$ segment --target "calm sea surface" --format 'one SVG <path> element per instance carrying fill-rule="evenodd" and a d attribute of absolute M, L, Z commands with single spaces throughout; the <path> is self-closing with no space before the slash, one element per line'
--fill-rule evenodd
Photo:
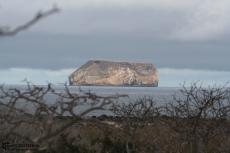
<path fill-rule="evenodd" d="M 123 94 L 121 95 L 128 95 L 128 97 L 120 98 L 117 102 L 124 103 L 129 103 L 134 102 L 139 98 L 146 97 L 150 97 L 155 101 L 157 105 L 163 105 L 172 100 L 172 96 L 177 93 L 180 88 L 168 87 L 114 87 L 94 86 L 83 86 L 79 87 L 75 86 L 69 86 L 70 91 L 73 93 L 77 93 L 81 90 L 78 89 L 80 89 L 85 92 L 89 92 L 93 93 L 97 95 L 106 96 Z M 52 103 L 56 101 L 57 99 L 58 98 L 51 94 L 46 96 L 46 100 L 48 103 Z M 79 106 L 78 106 L 76 110 L 76 111 L 80 112 L 90 107 L 91 106 L 87 104 L 83 104 Z M 107 111 L 97 111 L 92 113 L 89 115 L 94 115 L 111 114 Z M 63 86 L 57 85 L 59 86 L 54 86 L 56 92 L 64 92 L 65 88 Z M 25 89 L 27 87 L 25 86 L 6 86 L 12 88 L 17 88 L 21 90 Z M 25 107 L 26 109 L 26 106 L 22 106 Z M 27 109 L 29 109 L 28 106 Z"/>
<path fill-rule="evenodd" d="M 79 92 L 79 89 L 86 92 L 90 91 L 91 92 L 100 95 L 108 95 L 121 94 L 125 94 L 131 96 L 140 96 L 165 97 L 169 97 L 179 90 L 181 88 L 177 87 L 120 87 L 102 86 L 68 86 L 69 90 L 74 93 Z M 6 88 L 16 88 L 21 90 L 26 89 L 26 86 L 22 85 L 8 85 L 10 86 L 6 86 Z M 65 87 L 61 85 L 53 85 L 54 89 L 59 92 L 63 92 L 65 89 Z M 40 86 L 43 87 L 47 87 L 45 86 Z"/>

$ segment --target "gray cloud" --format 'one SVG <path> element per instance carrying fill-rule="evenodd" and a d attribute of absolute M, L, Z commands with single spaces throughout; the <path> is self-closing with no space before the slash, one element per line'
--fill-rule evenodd
<path fill-rule="evenodd" d="M 201 0 L 185 0 L 187 1 L 181 0 L 130 0 L 76 0 L 25 0 L 8 0 L 6 1 L 1 1 L 1 5 L 2 4 L 8 8 L 16 10 L 20 10 L 24 7 L 23 11 L 24 9 L 24 11 L 33 9 L 41 7 L 44 8 L 55 3 L 56 4 L 60 5 L 62 8 L 67 9 L 72 8 L 76 9 L 83 8 L 112 8 L 116 7 L 123 8 L 139 8 L 141 7 L 146 8 L 146 7 L 162 9 L 186 9 L 194 5 Z M 30 6 L 28 7 L 25 8 L 25 6 Z"/>
<path fill-rule="evenodd" d="M 6 24 L 14 25 L 22 23 L 32 17 L 32 16 L 37 10 L 50 8 L 55 3 L 59 5 L 64 11 L 60 14 L 52 17 L 47 20 L 43 21 L 30 30 L 30 32 L 34 32 L 71 34 L 81 34 L 85 35 L 90 34 L 97 34 L 144 35 L 150 35 L 166 39 L 192 41 L 209 40 L 223 37 L 223 35 L 230 32 L 228 29 L 230 22 L 229 16 L 230 10 L 230 0 L 157 0 L 79 0 L 10 0 L 0 2 L 2 6 L 0 15 L 0 19 Z"/>
<path fill-rule="evenodd" d="M 27 31 L 12 38 L 0 38 L 0 68 L 6 69 L 13 67 L 45 68 L 50 69 L 59 69 L 71 67 L 76 67 L 91 59 L 126 60 L 133 61 L 150 62 L 154 63 L 159 67 L 188 68 L 201 69 L 230 70 L 229 53 L 230 46 L 229 39 L 229 18 L 228 18 L 230 1 L 226 0 L 148 0 L 141 1 L 137 0 L 37 0 L 10 0 L 0 2 L 1 6 L 0 11 L 0 19 L 6 25 L 11 25 L 20 24 L 30 19 L 37 10 L 50 8 L 53 3 L 57 3 L 64 9 L 61 13 L 42 21 Z"/>
<path fill-rule="evenodd" d="M 228 0 L 203 0 L 197 6 L 190 15 L 187 16 L 187 23 L 179 27 L 178 28 L 178 29 L 173 32 L 172 37 L 181 40 L 187 40 L 185 41 L 194 40 L 205 40 L 212 39 L 214 38 L 223 36 L 223 34 L 229 33 L 230 19 L 229 15 L 230 11 L 230 1 Z"/>
<path fill-rule="evenodd" d="M 75 36 L 55 35 L 53 36 L 41 34 L 40 36 L 36 34 L 37 35 L 19 35 L 13 38 L 3 39 L 0 42 L 0 68 L 22 67 L 56 69 L 59 69 L 79 66 L 90 59 L 124 60 L 128 61 L 149 62 L 156 64 L 159 67 L 186 68 L 220 70 L 230 70 L 230 63 L 229 59 L 230 53 L 229 51 L 230 47 L 228 40 L 219 42 L 220 41 L 209 41 L 200 43 L 186 42 L 176 42 L 156 39 L 142 36 L 138 37 L 126 36 L 110 36 L 106 35 L 102 36 L 95 35 L 81 36 Z"/>
<path fill-rule="evenodd" d="M 69 10 L 57 16 L 50 18 L 49 21 L 41 23 L 32 29 L 31 31 L 34 32 L 38 31 L 48 33 L 54 33 L 74 35 L 90 35 L 94 34 L 99 35 L 109 35 L 132 36 L 146 36 L 158 38 L 166 38 L 173 30 L 175 26 L 179 26 L 180 22 L 182 22 L 185 16 L 181 12 L 168 10 L 169 11 L 163 11 L 148 9 L 128 9 L 130 10 L 122 9 L 107 9 L 87 9 L 73 10 Z"/>

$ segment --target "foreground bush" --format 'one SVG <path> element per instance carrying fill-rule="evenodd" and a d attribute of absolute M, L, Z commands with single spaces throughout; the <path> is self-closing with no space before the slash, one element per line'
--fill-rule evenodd
<path fill-rule="evenodd" d="M 35 148 L 21 148 L 21 150 L 11 150 L 2 148 L 1 152 L 24 152 L 47 153 L 226 153 L 230 152 L 230 95 L 229 88 L 225 87 L 213 87 L 205 88 L 196 83 L 188 87 L 182 87 L 180 91 L 175 94 L 173 100 L 169 102 L 164 106 L 159 106 L 153 97 L 142 97 L 129 103 L 119 103 L 118 99 L 126 95 L 105 96 L 101 96 L 88 92 L 81 91 L 74 93 L 66 86 L 64 91 L 60 92 L 51 86 L 41 87 L 29 84 L 25 89 L 13 89 L 2 86 L 0 89 L 0 142 L 14 144 L 33 144 L 38 146 Z M 114 116 L 86 117 L 92 112 L 96 110 L 106 110 L 114 112 Z M 79 109 L 82 104 L 90 104 L 89 108 Z M 53 95 L 52 101 L 47 101 L 47 97 Z"/>

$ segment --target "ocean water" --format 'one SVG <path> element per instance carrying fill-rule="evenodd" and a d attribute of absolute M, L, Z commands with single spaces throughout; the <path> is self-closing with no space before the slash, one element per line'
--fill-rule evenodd
<path fill-rule="evenodd" d="M 167 102 L 168 101 L 172 100 L 173 96 L 174 95 L 178 93 L 180 88 L 178 87 L 116 87 L 96 86 L 85 86 L 77 87 L 72 86 L 68 87 L 70 88 L 71 92 L 79 92 L 79 88 L 83 91 L 87 92 L 89 91 L 97 95 L 102 95 L 106 96 L 113 95 L 125 95 L 129 96 L 125 98 L 120 98 L 121 101 L 126 102 L 133 102 L 138 99 L 141 98 L 145 97 L 149 97 L 156 101 L 158 104 L 162 104 Z M 59 86 L 57 89 L 62 92 L 63 88 Z"/>
<path fill-rule="evenodd" d="M 114 99 L 114 102 L 120 104 L 124 104 L 133 103 L 137 101 L 142 98 L 150 98 L 154 101 L 156 106 L 158 107 L 160 106 L 164 106 L 169 103 L 174 102 L 174 96 L 179 97 L 181 96 L 180 91 L 181 87 L 122 87 L 102 86 L 67 86 L 70 92 L 74 94 L 75 93 L 87 93 L 89 92 L 96 95 L 105 97 L 109 96 L 126 95 L 125 97 L 121 97 L 118 99 Z M 99 103 L 96 105 L 92 105 L 91 101 L 78 101 L 78 105 L 77 106 L 74 110 L 77 114 L 82 112 L 88 109 L 93 106 L 97 106 L 101 103 Z M 63 100 L 55 94 L 54 95 L 51 91 L 44 97 L 44 101 L 49 105 L 55 104 L 57 102 L 63 102 Z M 35 109 L 34 110 L 34 105 L 33 105 L 22 100 L 21 100 L 17 102 L 17 106 L 26 110 L 33 113 Z M 108 110 L 110 106 L 106 106 L 107 110 L 100 110 L 94 111 L 88 114 L 90 116 L 99 116 L 104 114 L 109 115 L 113 115 L 112 111 L 108 111 Z M 15 88 L 20 90 L 23 91 L 28 87 L 24 85 L 7 85 L 3 88 L 8 89 L 15 89 Z M 65 89 L 66 90 L 64 85 L 52 85 L 53 89 L 55 89 L 56 93 L 65 93 Z M 38 86 L 46 88 L 48 86 Z M 67 116 L 71 114 L 65 114 Z M 2 98 L 1 101 L 3 101 Z"/>
<path fill-rule="evenodd" d="M 122 97 L 116 100 L 113 101 L 120 104 L 127 103 L 133 103 L 137 100 L 141 98 L 146 97 L 150 98 L 154 100 L 157 106 L 164 105 L 172 100 L 174 94 L 177 94 L 180 88 L 170 87 L 118 87 L 96 86 L 68 86 L 68 89 L 69 87 L 71 93 L 80 93 L 80 91 L 86 92 L 90 92 L 97 95 L 102 96 L 124 95 L 128 95 L 126 97 Z M 49 104 L 51 105 L 58 101 L 58 97 L 51 93 L 50 93 L 45 96 L 45 101 Z M 79 113 L 93 106 L 88 103 L 82 102 L 81 103 L 80 105 L 76 107 L 75 112 Z M 33 106 L 27 104 L 22 101 L 21 100 L 18 106 L 32 113 L 34 109 Z M 103 114 L 112 115 L 114 115 L 109 111 L 103 111 L 99 110 L 101 111 L 94 111 L 87 115 L 94 116 L 99 116 Z M 22 85 L 9 85 L 4 87 L 7 89 L 12 88 L 16 88 L 22 91 L 26 89 L 26 86 Z M 62 85 L 54 85 L 53 87 L 57 93 L 64 93 L 65 89 L 66 88 Z M 47 86 L 43 86 L 41 87 L 45 87 Z M 70 114 L 65 114 L 68 115 Z"/>
<path fill-rule="evenodd" d="M 173 95 L 177 94 L 181 88 L 179 87 L 123 87 L 103 86 L 67 86 L 69 89 L 71 93 L 89 92 L 93 94 L 95 94 L 99 96 L 105 96 L 123 95 L 127 95 L 124 97 L 120 98 L 120 101 L 127 102 L 133 102 L 138 99 L 141 98 L 145 97 L 149 97 L 155 100 L 158 104 L 164 103 L 167 101 L 172 100 Z M 26 89 L 28 87 L 24 85 L 6 85 L 5 88 L 7 89 L 11 88 L 12 89 L 16 88 L 22 91 Z M 65 85 L 53 85 L 53 87 L 57 93 L 64 93 L 65 89 Z M 56 97 L 51 94 L 47 94 L 46 99 L 47 102 L 50 103 L 54 102 Z M 38 87 L 46 87 L 48 86 L 42 85 Z"/>

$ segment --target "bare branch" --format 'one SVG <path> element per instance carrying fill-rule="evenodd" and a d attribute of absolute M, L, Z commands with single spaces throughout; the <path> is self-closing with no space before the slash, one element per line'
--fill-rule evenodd
<path fill-rule="evenodd" d="M 0 134 L 5 137 L 16 136 L 24 140 L 35 143 L 40 143 L 42 148 L 48 141 L 54 138 L 63 133 L 74 125 L 74 126 L 78 124 L 80 120 L 93 111 L 104 110 L 106 109 L 106 106 L 110 105 L 117 99 L 126 95 L 99 96 L 93 93 L 80 91 L 76 92 L 71 91 L 67 85 L 65 87 L 62 91 L 57 91 L 50 83 L 46 86 L 37 86 L 27 82 L 27 86 L 21 89 L 11 88 L 3 86 L 0 86 L 0 121 L 1 125 L 0 130 Z M 78 111 L 82 104 L 86 104 L 88 106 L 82 111 Z M 60 119 L 65 117 L 65 120 Z M 25 129 L 29 129 L 26 132 Z"/>
<path fill-rule="evenodd" d="M 42 12 L 38 12 L 31 20 L 24 24 L 17 27 L 13 29 L 7 28 L 9 27 L 5 28 L 1 28 L 0 26 L 0 36 L 10 36 L 15 35 L 22 31 L 26 30 L 35 24 L 42 19 L 47 17 L 51 15 L 59 12 L 60 10 L 59 8 L 55 7 L 53 7 L 53 8 L 47 11 Z"/>

